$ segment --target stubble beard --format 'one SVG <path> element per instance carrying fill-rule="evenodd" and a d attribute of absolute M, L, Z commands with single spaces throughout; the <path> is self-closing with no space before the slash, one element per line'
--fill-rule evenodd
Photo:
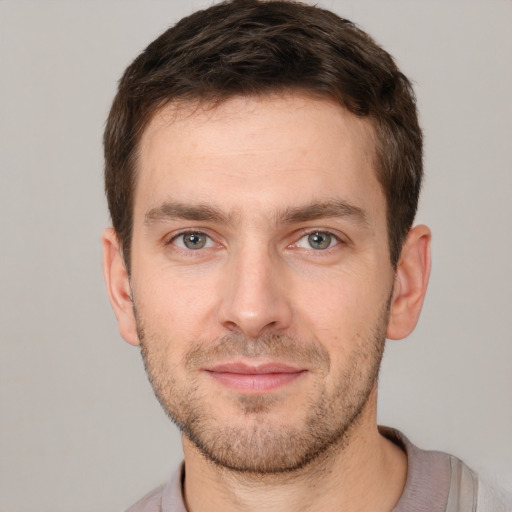
<path fill-rule="evenodd" d="M 203 394 L 194 373 L 205 362 L 231 356 L 279 358 L 299 364 L 304 363 L 317 370 L 318 375 L 326 375 L 330 369 L 329 353 L 318 343 L 305 343 L 289 336 L 274 334 L 251 340 L 235 333 L 210 342 L 195 342 L 180 362 L 172 361 L 168 351 L 172 344 L 172 339 L 164 342 L 146 328 L 141 318 L 136 314 L 142 356 L 146 370 L 156 396 L 165 412 L 184 434 L 208 460 L 224 468 L 239 472 L 270 475 L 298 471 L 333 450 L 342 448 L 348 444 L 368 403 L 377 381 L 385 343 L 385 334 L 389 316 L 389 300 L 375 324 L 364 337 L 357 340 L 356 348 L 338 375 L 335 390 L 319 389 L 318 380 L 315 391 L 303 404 L 304 415 L 302 421 L 291 424 L 276 425 L 268 420 L 268 415 L 281 399 L 271 393 L 264 395 L 241 395 L 237 397 L 237 406 L 245 420 L 243 426 L 234 426 L 215 417 L 215 405 L 210 398 Z M 187 368 L 189 377 L 179 382 L 175 376 Z"/>

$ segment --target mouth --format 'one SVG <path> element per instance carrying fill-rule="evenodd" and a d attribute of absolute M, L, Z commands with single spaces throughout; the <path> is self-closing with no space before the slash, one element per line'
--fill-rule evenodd
<path fill-rule="evenodd" d="M 231 363 L 224 363 L 203 369 L 210 377 L 222 386 L 241 393 L 252 394 L 259 394 L 276 390 L 290 384 L 303 376 L 307 373 L 306 369 L 292 366 L 278 362 L 270 362 L 262 364 L 251 364 L 240 362 L 235 362 Z"/>

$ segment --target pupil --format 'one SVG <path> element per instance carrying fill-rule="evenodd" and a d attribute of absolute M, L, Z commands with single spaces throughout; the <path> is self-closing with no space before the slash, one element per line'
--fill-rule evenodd
<path fill-rule="evenodd" d="M 314 233 L 308 236 L 309 242 L 312 248 L 317 249 L 325 249 L 329 247 L 331 240 L 331 236 L 326 233 Z"/>
<path fill-rule="evenodd" d="M 205 245 L 206 241 L 204 236 L 199 233 L 192 233 L 184 236 L 184 242 L 185 246 L 191 249 L 199 249 L 203 247 Z"/>

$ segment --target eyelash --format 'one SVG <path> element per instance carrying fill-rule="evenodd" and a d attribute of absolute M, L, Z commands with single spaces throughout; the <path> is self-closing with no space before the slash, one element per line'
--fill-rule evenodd
<path fill-rule="evenodd" d="M 291 248 L 300 249 L 310 250 L 316 253 L 321 253 L 330 252 L 331 249 L 333 249 L 339 245 L 344 243 L 340 237 L 330 231 L 326 230 L 317 229 L 313 229 L 302 233 L 300 237 L 297 241 L 290 245 Z M 329 242 L 327 247 L 323 248 L 314 248 L 310 246 L 308 247 L 302 247 L 298 244 L 303 240 L 305 240 L 314 235 L 320 235 L 329 238 Z M 307 244 L 311 241 L 306 241 Z"/>
<path fill-rule="evenodd" d="M 193 229 L 189 230 L 186 230 L 172 236 L 166 243 L 166 245 L 173 245 L 179 250 L 185 252 L 193 252 L 198 251 L 205 248 L 211 248 L 214 244 L 218 245 L 212 238 L 209 234 L 204 231 L 197 229 Z M 192 249 L 178 246 L 175 242 L 179 239 L 184 237 L 188 235 L 196 235 L 203 236 L 207 238 L 206 244 L 208 244 L 208 247 L 201 247 L 197 249 Z"/>
<path fill-rule="evenodd" d="M 288 248 L 295 249 L 303 249 L 313 251 L 318 254 L 327 252 L 341 244 L 345 243 L 341 238 L 330 231 L 317 229 L 314 229 L 301 233 L 299 238 L 293 243 L 287 246 Z M 187 253 L 199 252 L 203 249 L 210 249 L 215 245 L 219 246 L 208 233 L 199 229 L 190 229 L 174 235 L 166 242 L 166 245 L 173 245 L 178 250 Z M 196 235 L 206 237 L 205 246 L 199 247 L 195 249 L 188 247 L 181 247 L 175 243 L 175 241 L 188 235 Z M 320 235 L 329 238 L 329 243 L 327 247 L 321 248 L 306 247 L 302 247 L 298 244 L 303 240 L 315 235 Z"/>

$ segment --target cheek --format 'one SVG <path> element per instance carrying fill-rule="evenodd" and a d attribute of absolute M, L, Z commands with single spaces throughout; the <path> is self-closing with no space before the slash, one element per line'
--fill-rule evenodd
<path fill-rule="evenodd" d="M 318 318 L 323 318 L 326 326 L 339 322 L 343 324 L 347 322 L 347 318 L 356 320 L 358 316 L 364 317 L 374 307 L 373 302 L 379 302 L 379 294 L 378 285 L 372 276 L 350 268 L 345 268 L 341 270 L 320 268 L 300 275 L 297 271 L 292 278 L 295 282 L 290 293 L 291 298 L 297 297 L 305 312 L 309 311 Z"/>
<path fill-rule="evenodd" d="M 134 295 L 141 307 L 140 316 L 146 328 L 150 328 L 154 332 L 158 331 L 160 335 L 174 339 L 177 344 L 181 339 L 194 340 L 208 329 L 214 309 L 215 297 L 215 281 L 212 276 L 206 276 L 188 275 L 187 271 L 178 271 L 167 269 L 153 269 L 151 272 L 139 275 L 140 279 L 134 283 Z"/>
<path fill-rule="evenodd" d="M 309 330 L 314 337 L 331 352 L 331 358 L 345 358 L 358 342 L 366 338 L 370 330 L 378 320 L 387 298 L 385 290 L 379 290 L 379 286 L 373 278 L 350 275 L 346 273 L 332 273 L 327 279 L 308 279 L 294 289 L 296 318 L 300 328 Z M 313 281 L 316 286 L 310 286 Z"/>

